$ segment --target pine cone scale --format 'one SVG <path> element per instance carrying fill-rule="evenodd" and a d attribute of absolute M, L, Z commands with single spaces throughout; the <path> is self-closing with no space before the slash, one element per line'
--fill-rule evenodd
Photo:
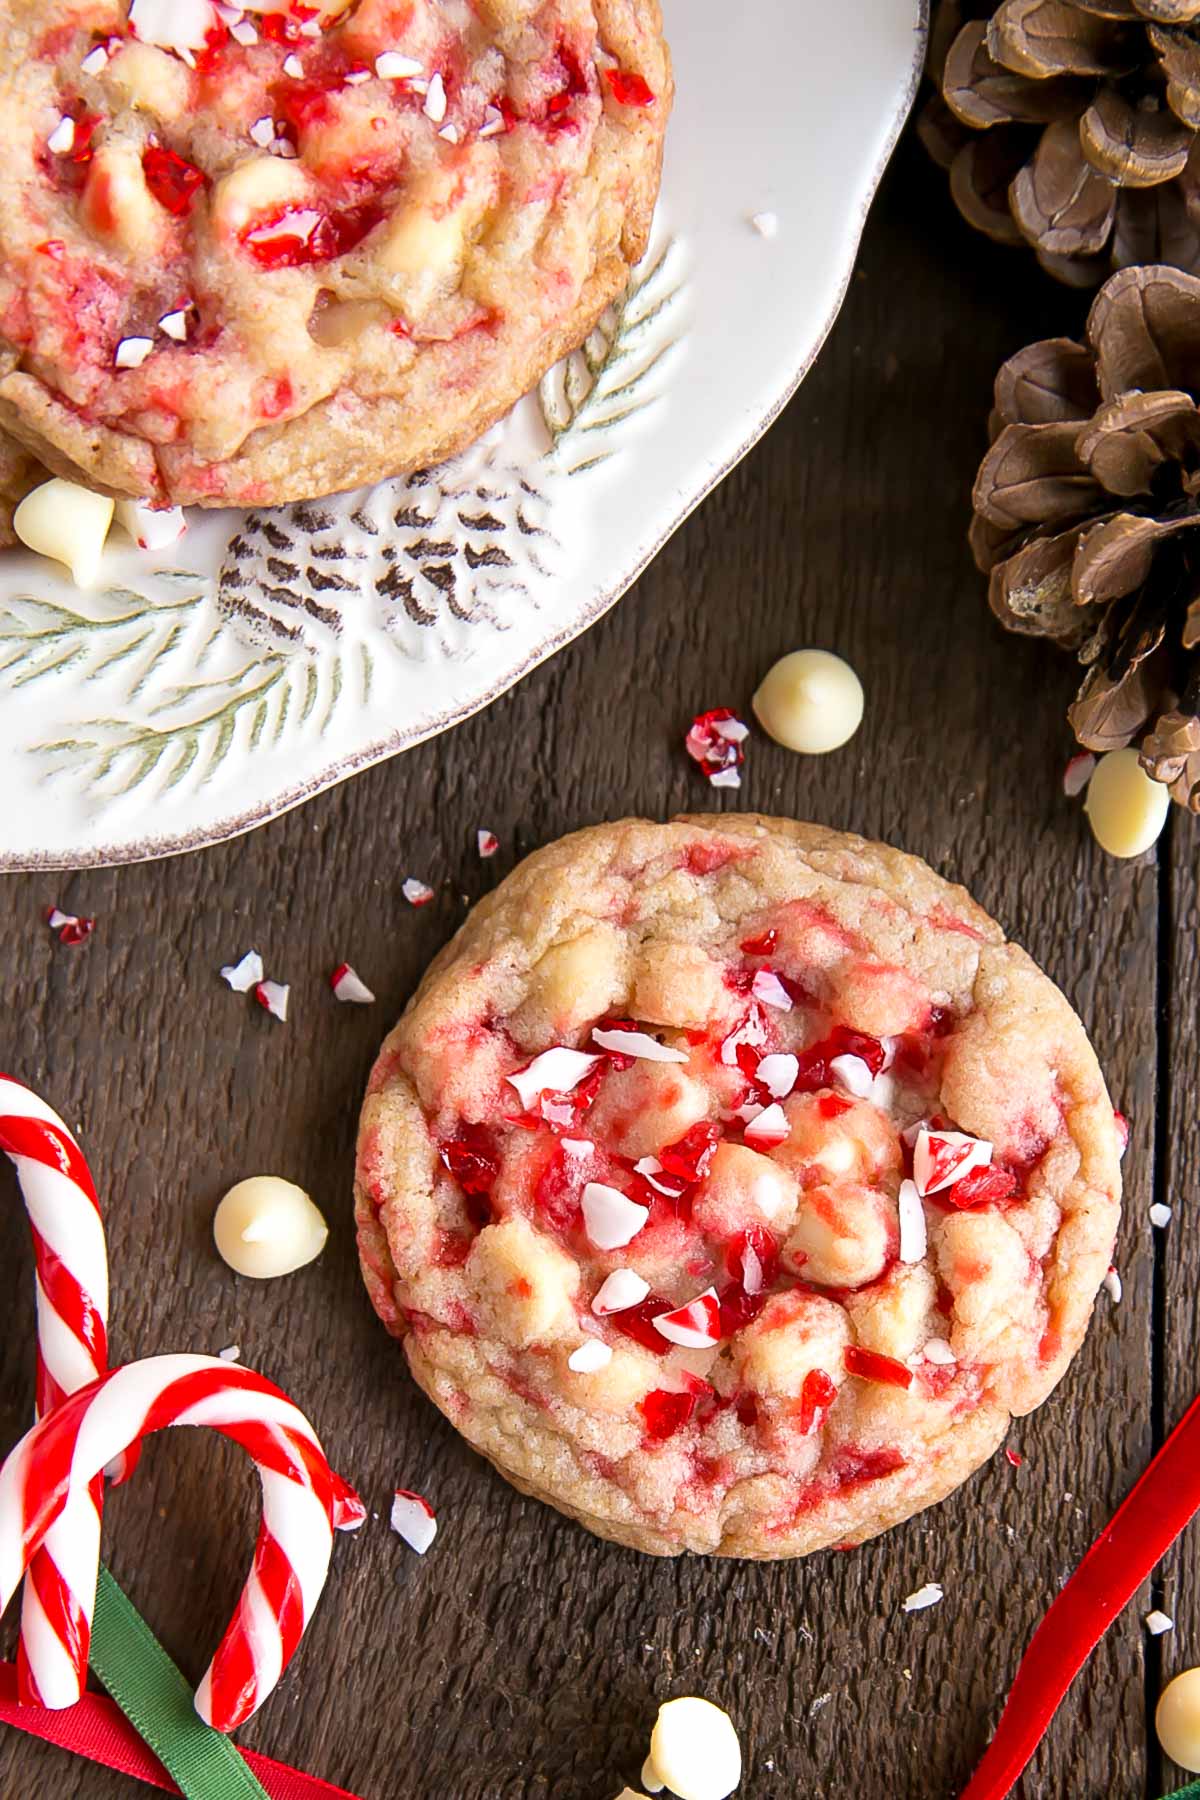
<path fill-rule="evenodd" d="M 1060 75 L 1097 76 L 1113 72 L 1130 73 L 1138 61 L 1137 33 L 1121 23 L 1080 9 L 1066 0 L 1003 0 L 988 23 L 988 47 L 992 58 L 1014 72 L 1038 80 Z"/>
<path fill-rule="evenodd" d="M 1072 257 L 1095 255 L 1104 249 L 1112 234 L 1117 194 L 1111 182 L 1092 168 L 1083 155 L 1077 122 L 1063 119 L 1045 128 L 1032 159 L 1019 170 L 1009 189 L 1009 206 L 1020 230 L 1028 240 L 1049 254 Z"/>

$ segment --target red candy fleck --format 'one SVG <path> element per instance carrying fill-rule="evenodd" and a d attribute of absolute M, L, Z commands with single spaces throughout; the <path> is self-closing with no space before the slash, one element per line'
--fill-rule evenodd
<path fill-rule="evenodd" d="M 97 129 L 103 121 L 100 115 L 82 111 L 74 120 L 74 137 L 72 147 L 68 155 L 69 160 L 76 164 L 85 164 L 91 160 L 95 150 L 94 137 Z"/>
<path fill-rule="evenodd" d="M 748 734 L 748 728 L 729 708 L 719 708 L 697 715 L 685 737 L 685 747 L 689 755 L 703 770 L 713 786 L 740 786 L 740 767 L 744 760 L 743 741 Z"/>
<path fill-rule="evenodd" d="M 880 1383 L 906 1389 L 912 1385 L 913 1373 L 905 1364 L 891 1357 L 852 1344 L 844 1351 L 844 1362 L 847 1373 Z"/>
<path fill-rule="evenodd" d="M 655 98 L 653 91 L 639 74 L 615 68 L 607 68 L 604 72 L 605 78 L 614 97 L 620 105 L 634 107 L 645 107 L 654 104 Z"/>
<path fill-rule="evenodd" d="M 1023 1466 L 1023 1457 L 1016 1451 L 1010 1447 L 1006 1446 L 1004 1454 L 1007 1460 L 1013 1468 L 1019 1468 Z"/>
<path fill-rule="evenodd" d="M 760 934 L 743 941 L 740 945 L 742 953 L 748 956 L 768 957 L 775 951 L 778 940 L 778 931 L 772 926 Z"/>
<path fill-rule="evenodd" d="M 348 253 L 370 232 L 383 216 L 382 204 L 375 200 L 334 213 L 321 213 L 312 208 L 288 209 L 249 228 L 242 235 L 242 243 L 261 268 L 272 270 L 323 263 Z"/>
<path fill-rule="evenodd" d="M 887 1448 L 871 1451 L 848 1447 L 835 1457 L 830 1471 L 837 1490 L 883 1478 L 906 1467 L 906 1460 L 900 1450 Z"/>
<path fill-rule="evenodd" d="M 61 261 L 66 253 L 66 245 L 63 239 L 52 238 L 43 241 L 36 246 L 36 252 L 56 261 Z"/>
<path fill-rule="evenodd" d="M 468 1212 L 474 1223 L 487 1224 L 491 1219 L 490 1195 L 499 1173 L 499 1159 L 491 1136 L 482 1125 L 464 1123 L 457 1138 L 439 1144 L 439 1157 L 467 1198 L 476 1203 L 468 1207 Z"/>
<path fill-rule="evenodd" d="M 173 216 L 180 217 L 188 213 L 197 194 L 204 185 L 206 178 L 203 171 L 166 147 L 151 142 L 142 153 L 142 167 L 147 187 L 156 200 Z"/>
<path fill-rule="evenodd" d="M 820 1117 L 829 1120 L 839 1117 L 852 1110 L 853 1102 L 840 1095 L 830 1093 L 822 1095 L 817 1104 L 817 1110 Z"/>
<path fill-rule="evenodd" d="M 677 1392 L 665 1390 L 652 1390 L 637 1404 L 645 1422 L 647 1437 L 654 1441 L 664 1440 L 672 1436 L 689 1421 L 696 1407 L 698 1396 L 696 1392 Z"/>
<path fill-rule="evenodd" d="M 974 1169 L 935 1198 L 944 1199 L 959 1209 L 1001 1205 L 1015 1198 L 1018 1186 L 1016 1177 L 1006 1170 L 996 1167 Z"/>
<path fill-rule="evenodd" d="M 817 1368 L 806 1373 L 801 1392 L 798 1420 L 800 1435 L 806 1436 L 819 1427 L 837 1396 L 837 1387 L 825 1371 Z"/>
<path fill-rule="evenodd" d="M 635 1306 L 622 1309 L 608 1316 L 607 1322 L 640 1345 L 658 1354 L 665 1354 L 669 1347 L 666 1341 L 653 1325 L 653 1320 L 671 1310 L 671 1302 L 652 1292 Z"/>
<path fill-rule="evenodd" d="M 722 1138 L 721 1126 L 712 1122 L 702 1122 L 693 1126 L 675 1143 L 660 1150 L 658 1155 L 663 1171 L 689 1184 L 697 1183 L 707 1174 Z"/>

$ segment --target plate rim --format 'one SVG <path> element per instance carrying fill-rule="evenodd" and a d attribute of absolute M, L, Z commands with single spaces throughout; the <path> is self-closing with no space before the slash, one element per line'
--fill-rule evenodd
<path fill-rule="evenodd" d="M 735 451 L 729 454 L 648 545 L 628 572 L 539 644 L 515 668 L 509 669 L 487 690 L 407 729 L 401 726 L 386 735 L 341 756 L 322 770 L 250 809 L 171 837 L 147 837 L 84 849 L 74 854 L 0 851 L 0 873 L 29 873 L 119 867 L 177 857 L 232 841 L 288 813 L 350 777 L 443 734 L 494 703 L 561 648 L 588 632 L 632 587 L 684 523 L 768 432 L 812 368 L 841 312 L 854 273 L 866 221 L 914 103 L 924 71 L 931 0 L 916 0 L 912 58 L 904 91 L 861 195 L 842 277 L 818 333 L 776 396 Z"/>

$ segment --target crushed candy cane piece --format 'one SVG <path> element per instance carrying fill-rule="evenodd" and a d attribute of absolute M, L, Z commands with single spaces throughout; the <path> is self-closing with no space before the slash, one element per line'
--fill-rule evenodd
<path fill-rule="evenodd" d="M 1115 1267 L 1110 1266 L 1107 1271 L 1102 1285 L 1114 1304 L 1119 1304 L 1123 1296 L 1123 1286 L 1121 1278 Z"/>
<path fill-rule="evenodd" d="M 957 1357 L 952 1347 L 948 1341 L 942 1338 L 931 1338 L 925 1345 L 922 1353 L 926 1360 L 938 1366 L 950 1366 L 957 1363 Z"/>
<path fill-rule="evenodd" d="M 62 155 L 72 151 L 75 139 L 75 120 L 67 115 L 62 115 L 47 139 L 47 148 L 51 153 Z"/>
<path fill-rule="evenodd" d="M 742 1286 L 746 1295 L 753 1297 L 762 1292 L 765 1284 L 765 1275 L 762 1260 L 753 1244 L 748 1237 L 741 1250 Z"/>
<path fill-rule="evenodd" d="M 750 216 L 750 222 L 757 233 L 765 239 L 772 240 L 778 235 L 779 223 L 777 213 L 768 210 L 758 212 Z"/>
<path fill-rule="evenodd" d="M 608 1251 L 625 1246 L 643 1229 L 649 1217 L 649 1208 L 630 1199 L 619 1190 L 603 1183 L 589 1182 L 584 1187 L 581 1201 L 586 1233 L 593 1245 L 602 1250 Z"/>
<path fill-rule="evenodd" d="M 923 1205 L 915 1183 L 907 1178 L 901 1182 L 898 1199 L 899 1237 L 899 1261 L 905 1264 L 916 1264 L 923 1261 L 927 1251 L 927 1223 Z"/>
<path fill-rule="evenodd" d="M 415 878 L 410 877 L 403 882 L 401 891 L 405 899 L 415 907 L 419 907 L 428 903 L 435 897 L 433 888 Z"/>
<path fill-rule="evenodd" d="M 922 1125 L 918 1131 L 913 1152 L 914 1179 L 920 1194 L 925 1197 L 948 1188 L 974 1170 L 991 1166 L 993 1147 L 990 1143 L 959 1132 L 933 1131 Z"/>
<path fill-rule="evenodd" d="M 1020 1453 L 1010 1447 L 1006 1446 L 1004 1452 L 1006 1459 L 1012 1467 L 1019 1468 L 1023 1466 L 1024 1460 Z"/>
<path fill-rule="evenodd" d="M 237 1344 L 230 1344 L 221 1349 L 218 1353 L 218 1357 L 222 1360 L 230 1362 L 236 1362 L 240 1359 L 241 1347 Z"/>
<path fill-rule="evenodd" d="M 330 978 L 331 989 L 336 999 L 340 1002 L 356 1004 L 372 1004 L 376 997 L 348 963 L 343 963 L 336 968 Z"/>
<path fill-rule="evenodd" d="M 129 10 L 129 24 L 135 37 L 141 41 L 178 54 L 185 60 L 191 62 L 190 52 L 203 50 L 214 24 L 214 9 L 209 0 L 132 0 Z"/>
<path fill-rule="evenodd" d="M 1174 1620 L 1164 1612 L 1158 1609 L 1154 1609 L 1144 1616 L 1144 1625 L 1150 1636 L 1158 1637 L 1174 1629 Z"/>
<path fill-rule="evenodd" d="M 902 1604 L 902 1610 L 906 1613 L 924 1610 L 941 1602 L 944 1596 L 943 1590 L 940 1584 L 931 1581 L 906 1597 Z"/>
<path fill-rule="evenodd" d="M 485 859 L 492 857 L 497 853 L 499 846 L 499 839 L 492 831 L 481 829 L 476 832 L 478 855 Z"/>
<path fill-rule="evenodd" d="M 530 1111 L 543 1094 L 563 1095 L 571 1093 L 602 1060 L 598 1055 L 558 1045 L 540 1054 L 524 1068 L 510 1073 L 505 1079 L 516 1091 L 524 1109 Z"/>
<path fill-rule="evenodd" d="M 120 499 L 115 504 L 115 518 L 140 549 L 152 552 L 169 547 L 180 539 L 188 528 L 182 507 L 158 507 L 143 501 Z"/>
<path fill-rule="evenodd" d="M 1114 1110 L 1114 1123 L 1118 1138 L 1118 1155 L 1122 1160 L 1128 1147 L 1130 1133 L 1130 1127 L 1128 1119 L 1118 1110 Z"/>
<path fill-rule="evenodd" d="M 289 53 L 284 59 L 282 66 L 283 72 L 293 79 L 303 79 L 304 69 L 299 57 L 294 53 Z"/>
<path fill-rule="evenodd" d="M 563 1137 L 558 1142 L 566 1155 L 583 1159 L 591 1155 L 595 1147 L 591 1140 Z"/>
<path fill-rule="evenodd" d="M 747 1143 L 758 1149 L 774 1147 L 786 1141 L 790 1133 L 790 1125 L 782 1106 L 776 1102 L 760 1111 L 746 1124 L 743 1135 Z"/>
<path fill-rule="evenodd" d="M 240 19 L 231 24 L 229 28 L 231 37 L 242 47 L 250 47 L 258 42 L 258 32 L 254 25 L 247 19 Z"/>
<path fill-rule="evenodd" d="M 220 971 L 220 975 L 235 992 L 244 993 L 255 987 L 263 981 L 265 971 L 261 956 L 256 950 L 251 950 L 244 955 L 237 964 L 223 966 Z"/>
<path fill-rule="evenodd" d="M 608 1275 L 592 1300 L 591 1307 L 593 1314 L 600 1316 L 623 1311 L 640 1303 L 650 1292 L 649 1283 L 630 1269 L 622 1268 L 613 1271 Z"/>
<path fill-rule="evenodd" d="M 680 1800 L 727 1800 L 742 1779 L 741 1747 L 732 1721 L 722 1709 L 699 1697 L 682 1697 L 661 1705 L 651 1738 L 650 1761 L 658 1779 Z"/>
<path fill-rule="evenodd" d="M 743 743 L 748 734 L 748 727 L 727 707 L 697 715 L 685 736 L 685 748 L 688 754 L 704 771 L 713 786 L 740 786 L 740 768 L 744 761 Z"/>
<path fill-rule="evenodd" d="M 829 1059 L 829 1072 L 845 1090 L 857 1098 L 868 1099 L 874 1094 L 876 1078 L 863 1058 L 853 1054 L 842 1054 Z"/>
<path fill-rule="evenodd" d="M 1069 798 L 1077 797 L 1086 787 L 1096 767 L 1096 756 L 1090 752 L 1082 752 L 1071 757 L 1067 764 L 1063 774 L 1062 783 L 1064 794 Z"/>
<path fill-rule="evenodd" d="M 688 1061 L 688 1052 L 664 1045 L 649 1034 L 638 1030 L 613 1027 L 607 1028 L 595 1027 L 592 1033 L 593 1041 L 605 1050 L 639 1059 L 669 1063 L 684 1063 Z"/>
<path fill-rule="evenodd" d="M 375 73 L 381 79 L 387 80 L 408 79 L 422 74 L 423 66 L 419 61 L 396 51 L 384 51 L 375 58 Z"/>
<path fill-rule="evenodd" d="M 161 316 L 158 321 L 159 329 L 167 336 L 177 342 L 187 342 L 189 327 L 189 316 L 192 309 L 190 305 L 177 308 Z"/>
<path fill-rule="evenodd" d="M 574 1372 L 588 1374 L 597 1372 L 606 1366 L 612 1359 L 613 1352 L 610 1346 L 598 1339 L 590 1338 L 572 1352 L 568 1358 L 568 1368 Z"/>
<path fill-rule="evenodd" d="M 755 974 L 752 981 L 750 991 L 753 997 L 763 1005 L 785 1012 L 791 1012 L 794 1000 L 777 974 L 765 969 L 760 969 Z"/>
<path fill-rule="evenodd" d="M 429 82 L 423 110 L 428 118 L 436 124 L 440 124 L 445 118 L 447 107 L 447 101 L 443 79 L 441 73 L 435 73 Z"/>
<path fill-rule="evenodd" d="M 504 117 L 498 108 L 490 105 L 485 108 L 483 120 L 477 135 L 481 139 L 486 139 L 504 133 L 507 129 Z"/>
<path fill-rule="evenodd" d="M 289 984 L 284 984 L 271 980 L 261 980 L 255 986 L 254 991 L 255 997 L 259 1004 L 273 1016 L 283 1022 L 287 1020 L 290 989 Z"/>
<path fill-rule="evenodd" d="M 652 1322 L 655 1329 L 670 1342 L 684 1348 L 709 1348 L 720 1342 L 720 1304 L 715 1288 L 711 1287 L 687 1304 L 657 1317 Z"/>
<path fill-rule="evenodd" d="M 634 1166 L 634 1172 L 643 1177 L 655 1191 L 669 1198 L 677 1198 L 680 1192 L 679 1179 L 668 1176 L 666 1182 L 657 1178 L 665 1173 L 661 1161 L 656 1156 L 647 1156 L 640 1159 Z"/>
<path fill-rule="evenodd" d="M 1169 1225 L 1172 1217 L 1172 1208 L 1162 1203 L 1153 1203 L 1149 1210 L 1149 1216 L 1152 1226 L 1162 1229 Z"/>
<path fill-rule="evenodd" d="M 422 1497 L 410 1491 L 399 1488 L 395 1490 L 390 1516 L 390 1527 L 418 1554 L 426 1554 L 437 1534 L 437 1521 L 432 1508 Z"/>
<path fill-rule="evenodd" d="M 63 912 L 56 905 L 47 910 L 46 918 L 48 926 L 58 933 L 60 943 L 67 946 L 76 946 L 86 941 L 94 930 L 96 922 L 95 917 L 81 917 Z"/>
<path fill-rule="evenodd" d="M 270 115 L 263 115 L 254 121 L 248 129 L 248 135 L 253 142 L 260 147 L 267 148 L 273 143 L 276 135 L 274 120 Z"/>
<path fill-rule="evenodd" d="M 758 1062 L 754 1078 L 756 1082 L 764 1087 L 773 1099 L 780 1100 L 787 1097 L 793 1091 L 799 1072 L 799 1059 L 792 1053 L 770 1053 Z"/>
<path fill-rule="evenodd" d="M 109 52 L 105 45 L 97 45 L 81 59 L 80 67 L 82 72 L 93 76 L 99 74 L 106 65 L 109 59 Z"/>
<path fill-rule="evenodd" d="M 144 363 L 154 349 L 154 340 L 148 336 L 127 336 L 119 341 L 114 352 L 114 366 L 119 369 L 136 369 Z"/>

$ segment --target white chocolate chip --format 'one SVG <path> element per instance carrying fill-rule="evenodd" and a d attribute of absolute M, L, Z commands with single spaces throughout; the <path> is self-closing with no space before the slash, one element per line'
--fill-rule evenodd
<path fill-rule="evenodd" d="M 61 478 L 54 478 L 33 489 L 21 502 L 13 515 L 13 528 L 18 538 L 31 550 L 65 564 L 78 588 L 94 587 L 99 575 L 102 551 L 114 513 L 114 500 Z"/>
<path fill-rule="evenodd" d="M 1167 786 L 1152 779 L 1141 767 L 1136 750 L 1122 749 L 1102 756 L 1088 784 L 1085 809 L 1094 837 L 1103 849 L 1115 857 L 1128 858 L 1140 855 L 1154 844 L 1164 827 L 1171 803 Z"/>
<path fill-rule="evenodd" d="M 285 1275 L 308 1264 L 321 1253 L 329 1233 L 325 1220 L 307 1193 L 297 1185 L 275 1176 L 255 1176 L 239 1182 L 224 1196 L 215 1213 L 213 1225 L 215 1244 L 224 1261 L 236 1272 L 259 1280 Z"/>
<path fill-rule="evenodd" d="M 651 1739 L 650 1761 L 656 1778 L 681 1800 L 727 1800 L 741 1779 L 741 1749 L 732 1721 L 723 1710 L 702 1698 L 686 1697 L 667 1702 L 660 1708 Z"/>
<path fill-rule="evenodd" d="M 841 747 L 854 735 L 862 720 L 864 705 L 863 689 L 855 672 L 843 659 L 823 650 L 809 649 L 789 653 L 772 666 L 753 697 L 753 710 L 767 733 L 785 747 L 806 754 L 823 754 Z"/>
<path fill-rule="evenodd" d="M 1162 1693 L 1156 1710 L 1155 1725 L 1160 1744 L 1168 1757 L 1189 1772 L 1200 1772 L 1200 1666 L 1178 1674 Z"/>
<path fill-rule="evenodd" d="M 650 1757 L 648 1756 L 644 1762 L 640 1778 L 647 1794 L 653 1795 L 662 1792 L 665 1784 L 658 1776 Z"/>

